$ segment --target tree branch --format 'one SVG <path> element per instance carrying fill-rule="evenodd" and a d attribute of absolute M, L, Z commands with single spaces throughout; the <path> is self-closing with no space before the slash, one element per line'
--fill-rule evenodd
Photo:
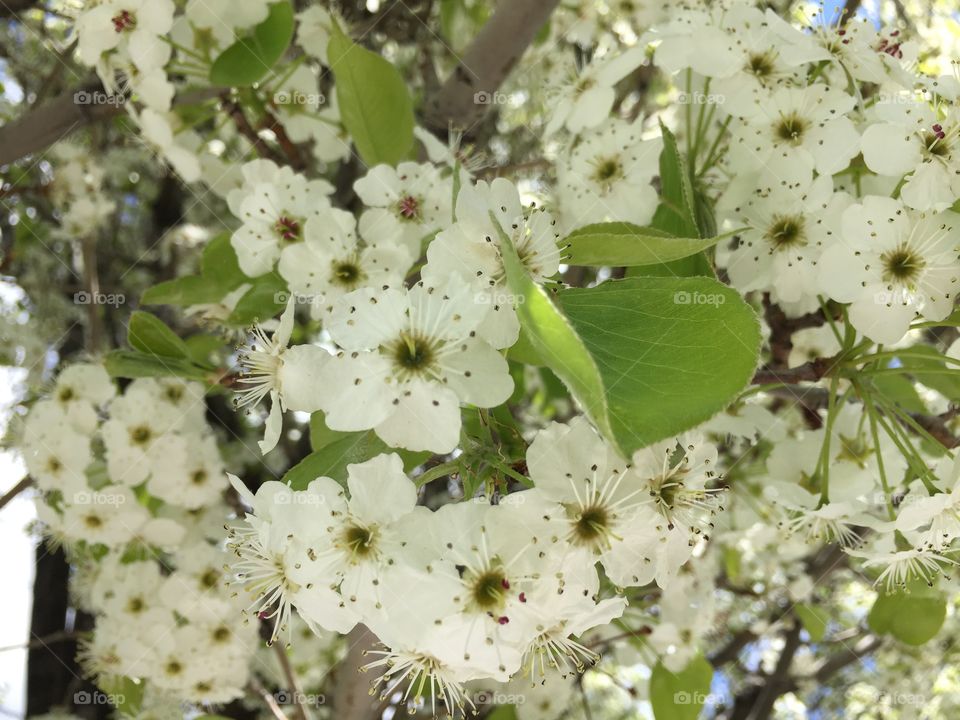
<path fill-rule="evenodd" d="M 437 94 L 427 100 L 424 110 L 426 124 L 436 132 L 445 133 L 452 126 L 467 133 L 483 116 L 490 107 L 490 95 L 498 89 L 558 4 L 560 0 L 501 0 L 494 14 L 468 48 Z M 477 97 L 481 92 L 487 97 Z"/>
<path fill-rule="evenodd" d="M 362 625 L 358 625 L 347 635 L 348 653 L 336 667 L 334 683 L 335 691 L 333 701 L 333 716 L 341 720 L 370 720 L 379 716 L 376 712 L 379 701 L 374 704 L 369 693 L 369 677 L 360 670 L 366 663 L 366 652 L 377 644 L 377 639 L 369 629 Z"/>
<path fill-rule="evenodd" d="M 0 498 L 0 510 L 4 507 L 19 494 L 33 485 L 33 480 L 28 476 L 23 478 L 12 488 Z"/>

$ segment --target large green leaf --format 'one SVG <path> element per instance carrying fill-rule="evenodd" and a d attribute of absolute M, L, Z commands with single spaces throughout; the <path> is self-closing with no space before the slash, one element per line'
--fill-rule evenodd
<path fill-rule="evenodd" d="M 611 437 L 626 456 L 640 448 L 700 424 L 725 408 L 749 382 L 756 368 L 760 345 L 760 328 L 755 314 L 737 292 L 709 278 L 639 278 L 605 282 L 595 288 L 566 290 L 558 294 L 559 304 L 599 371 Z"/>
<path fill-rule="evenodd" d="M 294 29 L 294 15 L 293 6 L 286 0 L 270 5 L 268 17 L 254 28 L 248 35 L 240 38 L 220 54 L 212 64 L 210 72 L 210 83 L 219 86 L 248 86 L 260 80 L 285 53 L 293 37 Z"/>
<path fill-rule="evenodd" d="M 709 693 L 714 669 L 704 657 L 697 657 L 678 673 L 673 673 L 660 663 L 655 666 L 650 676 L 650 701 L 656 720 L 696 720 Z"/>
<path fill-rule="evenodd" d="M 131 316 L 128 326 L 127 340 L 130 346 L 142 352 L 166 358 L 186 359 L 189 355 L 189 349 L 182 339 L 157 317 L 149 313 L 141 311 L 135 311 Z"/>
<path fill-rule="evenodd" d="M 736 291 L 708 278 L 637 278 L 606 282 L 594 288 L 573 288 L 556 293 L 557 304 L 528 275 L 505 233 L 500 240 L 508 284 L 517 298 L 517 315 L 530 344 L 543 363 L 559 376 L 603 434 L 627 457 L 638 449 L 698 425 L 726 407 L 749 382 L 755 370 L 760 346 L 760 328 L 756 315 Z"/>
<path fill-rule="evenodd" d="M 335 25 L 328 44 L 328 61 L 335 77 L 335 84 L 341 120 L 350 134 L 362 160 L 371 166 L 381 163 L 393 165 L 408 157 L 413 146 L 414 115 L 412 102 L 405 82 L 395 67 L 381 56 L 355 44 Z"/>
<path fill-rule="evenodd" d="M 907 645 L 920 646 L 936 636 L 942 626 L 946 616 L 946 599 L 942 592 L 929 587 L 921 581 L 915 581 L 903 590 L 890 593 L 880 592 L 868 615 L 867 621 L 870 628 L 878 634 L 889 634 Z"/>
<path fill-rule="evenodd" d="M 566 262 L 573 265 L 602 266 L 643 266 L 660 264 L 688 257 L 714 245 L 720 240 L 734 235 L 737 231 L 733 231 L 709 238 L 693 237 L 675 237 L 664 231 L 649 227 L 643 227 L 624 222 L 614 222 L 589 225 L 573 231 L 564 241 L 568 255 Z"/>

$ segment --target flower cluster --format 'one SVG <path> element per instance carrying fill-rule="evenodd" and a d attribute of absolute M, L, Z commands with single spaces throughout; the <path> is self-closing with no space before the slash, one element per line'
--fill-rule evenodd
<path fill-rule="evenodd" d="M 539 433 L 529 449 L 527 461 L 534 488 L 510 493 L 494 506 L 481 497 L 431 510 L 417 505 L 417 487 L 404 473 L 401 458 L 393 453 L 348 466 L 346 487 L 321 476 L 299 491 L 277 482 L 264 483 L 254 495 L 235 477 L 234 486 L 251 510 L 243 524 L 232 527 L 230 545 L 240 559 L 232 565 L 236 581 L 248 595 L 250 612 L 273 624 L 272 639 L 290 635 L 294 610 L 312 627 L 344 633 L 363 622 L 386 645 L 366 667 L 379 673 L 376 685 L 386 698 L 400 686 L 412 708 L 439 701 L 451 712 L 473 704 L 461 685 L 468 680 L 489 679 L 505 682 L 513 676 L 541 679 L 558 669 L 565 676 L 600 658 L 577 638 L 593 628 L 606 625 L 623 613 L 627 600 L 602 588 L 597 563 L 615 587 L 642 586 L 654 581 L 665 587 L 707 536 L 720 507 L 716 448 L 699 435 L 688 434 L 636 452 L 631 463 L 624 462 L 582 418 L 567 425 L 555 424 Z"/>
<path fill-rule="evenodd" d="M 256 641 L 256 630 L 236 626 L 237 603 L 224 582 L 225 549 L 217 541 L 229 511 L 222 497 L 228 487 L 217 441 L 204 417 L 204 392 L 200 385 L 175 379 L 135 379 L 121 395 L 101 364 L 74 364 L 62 371 L 49 395 L 34 404 L 24 424 L 23 455 L 31 476 L 41 491 L 36 508 L 45 536 L 65 547 L 79 570 L 73 587 L 82 608 L 96 615 L 96 627 L 79 652 L 82 665 L 104 689 L 123 677 L 141 679 L 160 694 L 195 703 L 223 703 L 242 695 Z"/>

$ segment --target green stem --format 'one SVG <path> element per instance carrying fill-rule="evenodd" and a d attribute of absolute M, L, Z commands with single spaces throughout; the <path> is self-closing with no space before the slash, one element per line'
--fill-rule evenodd
<path fill-rule="evenodd" d="M 885 502 L 889 519 L 893 521 L 896 517 L 892 501 L 892 495 L 886 475 L 876 418 L 876 410 L 868 393 L 865 393 L 858 383 L 854 383 L 863 402 L 870 425 L 872 439 L 877 462 L 878 472 L 885 497 Z"/>

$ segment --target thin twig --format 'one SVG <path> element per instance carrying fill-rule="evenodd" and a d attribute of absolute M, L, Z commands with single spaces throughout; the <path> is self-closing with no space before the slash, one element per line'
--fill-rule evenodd
<path fill-rule="evenodd" d="M 22 479 L 12 488 L 0 498 L 0 510 L 4 507 L 19 494 L 28 488 L 34 485 L 32 478 L 27 476 Z"/>

